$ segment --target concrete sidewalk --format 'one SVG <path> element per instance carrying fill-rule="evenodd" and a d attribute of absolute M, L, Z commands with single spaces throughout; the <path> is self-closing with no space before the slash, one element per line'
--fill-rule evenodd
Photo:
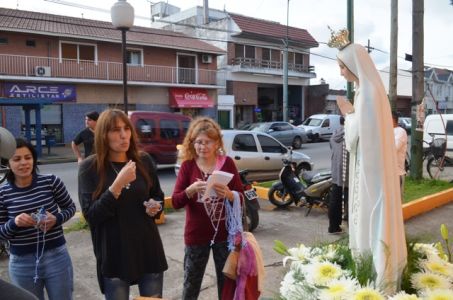
<path fill-rule="evenodd" d="M 327 234 L 328 218 L 323 210 L 313 209 L 309 216 L 305 217 L 305 208 L 294 207 L 284 210 L 274 209 L 272 205 L 262 202 L 262 209 L 260 213 L 260 224 L 254 234 L 261 246 L 264 258 L 266 273 L 266 277 L 262 299 L 275 299 L 278 294 L 280 283 L 284 275 L 284 270 L 281 264 L 283 258 L 272 250 L 275 238 L 283 241 L 287 246 L 292 247 L 299 243 L 313 245 L 322 242 L 331 242 L 340 237 Z M 164 286 L 164 298 L 169 299 L 180 299 L 182 294 L 183 272 L 183 258 L 184 254 L 183 235 L 185 218 L 184 211 L 180 210 L 167 214 L 166 223 L 158 226 L 163 241 L 169 268 L 165 273 Z M 99 290 L 96 277 L 96 269 L 90 234 L 88 231 L 79 231 L 66 234 L 67 243 L 73 261 L 75 281 L 74 299 L 94 300 L 103 298 Z M 445 223 L 452 231 L 453 227 L 453 204 L 449 204 L 422 215 L 418 216 L 406 222 L 406 230 L 408 235 L 422 237 L 429 241 L 439 241 L 440 237 L 439 225 Z M 208 300 L 217 299 L 215 272 L 211 258 L 204 279 L 199 299 Z M 0 261 L 0 277 L 8 281 L 8 260 L 4 256 Z M 137 287 L 132 287 L 132 295 L 138 295 Z"/>
<path fill-rule="evenodd" d="M 42 155 L 38 159 L 38 164 L 47 164 L 58 163 L 71 162 L 75 162 L 77 161 L 76 157 L 73 152 L 71 146 L 70 142 L 69 144 L 65 145 L 61 145 L 55 146 L 50 148 L 50 153 L 48 148 L 43 146 L 42 151 Z"/>

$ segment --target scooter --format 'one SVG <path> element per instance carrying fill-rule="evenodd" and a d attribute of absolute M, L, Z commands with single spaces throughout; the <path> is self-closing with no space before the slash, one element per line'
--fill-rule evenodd
<path fill-rule="evenodd" d="M 331 171 L 325 171 L 316 173 L 306 172 L 302 172 L 300 177 L 297 175 L 295 163 L 292 162 L 292 149 L 290 149 L 290 160 L 284 159 L 283 162 L 283 166 L 279 174 L 280 181 L 274 183 L 269 190 L 268 197 L 271 203 L 278 207 L 286 207 L 293 203 L 300 206 L 306 206 L 308 209 L 306 213 L 306 217 L 314 206 L 327 210 L 329 205 L 329 195 L 332 184 Z"/>
<path fill-rule="evenodd" d="M 260 207 L 257 194 L 251 183 L 247 180 L 246 175 L 247 177 L 248 171 L 246 170 L 242 170 L 238 172 L 243 186 L 245 198 L 245 210 L 246 212 L 243 218 L 244 229 L 251 232 L 258 226 L 259 222 L 259 216 L 258 211 Z"/>

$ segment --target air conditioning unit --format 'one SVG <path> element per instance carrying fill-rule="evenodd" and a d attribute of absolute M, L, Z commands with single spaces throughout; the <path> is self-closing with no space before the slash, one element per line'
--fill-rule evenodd
<path fill-rule="evenodd" d="M 50 77 L 51 75 L 51 68 L 48 66 L 36 66 L 35 69 L 35 76 L 42 77 Z"/>
<path fill-rule="evenodd" d="M 208 54 L 203 54 L 202 57 L 202 63 L 207 63 L 205 64 L 212 63 L 212 55 Z"/>

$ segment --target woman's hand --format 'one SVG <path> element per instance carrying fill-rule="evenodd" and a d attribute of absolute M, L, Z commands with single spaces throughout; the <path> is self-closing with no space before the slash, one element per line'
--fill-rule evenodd
<path fill-rule="evenodd" d="M 136 179 L 136 164 L 134 161 L 130 160 L 131 161 L 127 162 L 125 166 L 121 169 L 112 185 L 117 186 L 117 185 L 122 188 L 126 186 L 130 183 Z"/>
<path fill-rule="evenodd" d="M 25 213 L 21 213 L 15 217 L 15 224 L 19 227 L 33 227 L 36 225 L 36 221 L 31 217 L 31 215 Z"/>
<path fill-rule="evenodd" d="M 234 199 L 234 196 L 232 191 L 231 191 L 227 185 L 222 184 L 218 183 L 214 183 L 213 186 L 213 188 L 219 198 L 225 198 L 229 200 L 231 203 Z"/>
<path fill-rule="evenodd" d="M 193 196 L 194 194 L 199 193 L 204 193 L 206 189 L 206 181 L 198 180 L 197 180 L 188 187 L 185 189 L 186 193 L 189 198 Z"/>
<path fill-rule="evenodd" d="M 146 202 L 144 202 L 144 206 L 146 207 L 146 212 L 149 216 L 154 217 L 162 208 L 162 207 L 161 203 L 151 198 Z"/>
<path fill-rule="evenodd" d="M 337 96 L 336 101 L 338 106 L 340 110 L 342 115 L 344 116 L 346 115 L 354 112 L 354 108 L 350 101 L 349 101 L 343 96 Z"/>
<path fill-rule="evenodd" d="M 41 231 L 46 232 L 50 230 L 55 226 L 56 222 L 56 217 L 52 214 L 50 212 L 46 211 L 46 217 L 39 225 L 38 223 L 38 227 Z"/>

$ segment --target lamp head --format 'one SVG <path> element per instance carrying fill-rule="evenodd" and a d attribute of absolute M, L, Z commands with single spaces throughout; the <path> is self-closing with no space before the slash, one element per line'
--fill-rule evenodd
<path fill-rule="evenodd" d="M 112 23 L 115 28 L 122 29 L 128 29 L 132 27 L 134 22 L 134 8 L 125 0 L 118 0 L 111 8 L 111 15 Z"/>
<path fill-rule="evenodd" d="M 6 129 L 2 127 L 0 127 L 0 158 L 9 160 L 14 154 L 16 149 L 16 142 L 14 136 Z"/>

